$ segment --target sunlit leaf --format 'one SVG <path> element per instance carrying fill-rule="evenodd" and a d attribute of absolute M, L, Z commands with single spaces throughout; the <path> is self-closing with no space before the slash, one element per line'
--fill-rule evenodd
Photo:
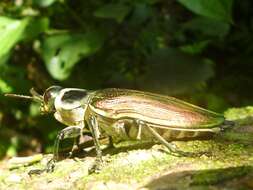
<path fill-rule="evenodd" d="M 9 52 L 12 47 L 21 39 L 23 32 L 25 28 L 28 23 L 28 19 L 18 20 L 11 19 L 6 17 L 0 17 L 0 57 L 1 57 Z"/>
<path fill-rule="evenodd" d="M 51 5 L 55 2 L 59 0 L 33 0 L 33 3 L 36 5 L 43 7 L 47 7 Z"/>
<path fill-rule="evenodd" d="M 73 68 L 78 61 L 83 58 L 89 56 L 97 51 L 103 44 L 103 40 L 100 35 L 94 32 L 83 34 L 63 34 L 50 36 L 45 39 L 42 45 L 42 56 L 45 62 L 47 69 L 53 78 L 59 80 L 64 80 L 68 78 Z"/>
<path fill-rule="evenodd" d="M 232 21 L 232 8 L 233 0 L 178 0 L 180 3 L 193 12 L 200 15 L 217 20 L 231 23 Z"/>
<path fill-rule="evenodd" d="M 119 23 L 121 23 L 128 14 L 130 12 L 131 8 L 131 7 L 128 6 L 123 4 L 107 4 L 99 8 L 94 12 L 94 16 L 101 18 L 107 18 L 114 19 Z"/>
<path fill-rule="evenodd" d="M 49 19 L 47 17 L 44 17 L 40 18 L 36 18 L 30 19 L 30 21 L 25 30 L 22 36 L 22 39 L 27 40 L 31 40 L 38 36 L 41 33 L 46 32 L 44 31 L 48 30 L 49 26 Z"/>
<path fill-rule="evenodd" d="M 12 87 L 7 84 L 4 80 L 0 79 L 0 93 L 8 93 L 12 92 Z"/>

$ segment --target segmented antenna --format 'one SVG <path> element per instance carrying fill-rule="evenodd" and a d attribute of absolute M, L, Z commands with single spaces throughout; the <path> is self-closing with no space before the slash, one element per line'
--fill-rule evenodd
<path fill-rule="evenodd" d="M 34 97 L 25 95 L 13 94 L 4 94 L 4 96 L 9 97 L 15 98 L 28 99 L 34 99 Z"/>
<path fill-rule="evenodd" d="M 43 101 L 43 96 L 42 96 L 39 94 L 32 88 L 30 91 L 30 94 L 31 92 L 32 96 L 23 95 L 15 94 L 4 94 L 4 96 L 9 97 L 15 98 L 26 99 L 33 100 L 37 102 L 42 103 Z"/>
<path fill-rule="evenodd" d="M 34 90 L 36 89 L 32 88 L 31 87 L 30 92 L 34 98 L 35 97 L 36 97 L 43 101 L 43 96 L 41 95 L 36 91 Z"/>

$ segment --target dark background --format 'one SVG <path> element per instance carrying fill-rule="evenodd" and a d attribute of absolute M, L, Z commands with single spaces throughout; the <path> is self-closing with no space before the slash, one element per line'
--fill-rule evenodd
<path fill-rule="evenodd" d="M 39 115 L 39 105 L 26 101 L 7 98 L 2 95 L 6 93 L 13 93 L 28 94 L 31 86 L 41 93 L 51 85 L 60 85 L 64 87 L 74 87 L 90 89 L 99 89 L 109 87 L 115 87 L 137 89 L 175 96 L 208 109 L 223 113 L 228 107 L 238 107 L 252 105 L 253 69 L 253 4 L 252 0 L 198 0 L 84 0 L 17 0 L 13 1 L 4 0 L 0 1 L 0 157 L 19 155 L 28 155 L 35 152 L 50 152 L 57 132 L 65 126 L 55 121 L 52 115 Z"/>

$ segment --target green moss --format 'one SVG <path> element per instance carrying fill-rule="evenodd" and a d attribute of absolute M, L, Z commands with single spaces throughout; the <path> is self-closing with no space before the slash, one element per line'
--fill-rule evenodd
<path fill-rule="evenodd" d="M 232 167 L 223 169 L 209 170 L 200 171 L 196 172 L 193 176 L 191 185 L 211 185 L 225 182 L 226 180 L 230 180 L 234 178 L 243 176 L 252 171 L 253 171 L 253 167 L 248 167 L 245 166 L 241 167 Z"/>
<path fill-rule="evenodd" d="M 248 133 L 240 133 L 232 132 L 228 132 L 224 134 L 222 138 L 225 139 L 229 140 L 230 141 L 235 141 L 243 143 L 247 143 L 248 144 L 253 142 L 253 132 L 252 134 Z"/>
<path fill-rule="evenodd" d="M 253 117 L 253 106 L 246 106 L 248 107 L 238 108 L 231 108 L 226 111 L 225 111 L 224 115 L 227 119 L 232 120 L 237 120 L 244 119 L 248 117 Z"/>
<path fill-rule="evenodd" d="M 48 156 L 45 155 L 42 162 L 32 166 L 19 168 L 12 171 L 6 170 L 0 174 L 0 189 L 4 189 L 7 187 L 14 189 L 24 189 L 36 187 L 40 184 L 47 186 L 53 187 L 59 183 L 64 187 L 87 189 L 91 183 L 109 184 L 112 182 L 115 184 L 121 184 L 145 186 L 149 179 L 151 182 L 149 187 L 153 187 L 158 190 L 160 186 L 160 176 L 164 177 L 163 179 L 170 189 L 188 189 L 192 190 L 205 189 L 209 189 L 209 185 L 213 186 L 230 183 L 231 179 L 238 180 L 253 171 L 253 153 L 252 128 L 248 121 L 247 125 L 241 125 L 243 120 L 248 120 L 252 110 L 247 107 L 246 111 L 242 109 L 234 111 L 249 113 L 236 126 L 219 134 L 212 139 L 201 141 L 182 141 L 174 142 L 180 150 L 191 152 L 201 152 L 205 151 L 209 154 L 196 157 L 177 157 L 167 154 L 167 150 L 164 146 L 160 145 L 153 146 L 138 142 L 124 142 L 119 144 L 113 149 L 107 149 L 103 150 L 105 160 L 109 160 L 103 167 L 99 174 L 88 175 L 88 169 L 95 157 L 86 157 L 79 162 L 72 159 L 68 159 L 57 162 L 54 173 L 45 173 L 40 176 L 35 176 L 28 180 L 24 178 L 20 184 L 11 184 L 5 181 L 11 173 L 15 173 L 22 175 L 32 169 L 39 168 L 43 168 Z M 232 115 L 227 115 L 227 119 L 236 117 Z M 221 189 L 228 188 L 224 185 Z"/>
<path fill-rule="evenodd" d="M 103 169 L 100 173 L 84 177 L 84 183 L 95 180 L 96 181 L 111 181 L 111 180 L 123 183 L 127 183 L 138 182 L 142 181 L 144 178 L 154 174 L 154 171 L 159 172 L 166 168 L 171 163 L 175 164 L 181 160 L 180 158 L 178 159 L 170 155 L 154 150 L 152 152 L 145 150 L 134 150 L 136 151 L 131 151 L 127 153 L 121 153 L 118 155 L 114 156 L 109 164 L 103 168 Z"/>

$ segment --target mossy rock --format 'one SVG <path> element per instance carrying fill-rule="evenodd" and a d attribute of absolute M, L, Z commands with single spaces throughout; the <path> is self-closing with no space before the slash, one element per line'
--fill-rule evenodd
<path fill-rule="evenodd" d="M 253 108 L 251 107 L 237 109 L 233 108 L 228 110 L 225 115 L 228 120 L 233 120 L 237 123 L 233 128 L 215 136 L 213 139 L 201 141 L 175 142 L 179 148 L 188 151 L 205 151 L 211 153 L 197 157 L 176 157 L 167 153 L 162 145 L 157 145 L 133 143 L 130 144 L 125 142 L 112 149 L 105 149 L 103 158 L 106 161 L 99 174 L 88 174 L 88 169 L 95 160 L 93 149 L 83 156 L 73 159 L 64 159 L 58 162 L 53 173 L 44 173 L 38 176 L 29 176 L 28 172 L 33 169 L 44 167 L 52 155 L 44 155 L 41 161 L 30 165 L 9 169 L 8 160 L 0 162 L 0 189 L 112 189 L 176 189 L 174 190 L 189 189 L 195 190 L 202 189 L 222 190 L 229 189 L 253 189 Z"/>

